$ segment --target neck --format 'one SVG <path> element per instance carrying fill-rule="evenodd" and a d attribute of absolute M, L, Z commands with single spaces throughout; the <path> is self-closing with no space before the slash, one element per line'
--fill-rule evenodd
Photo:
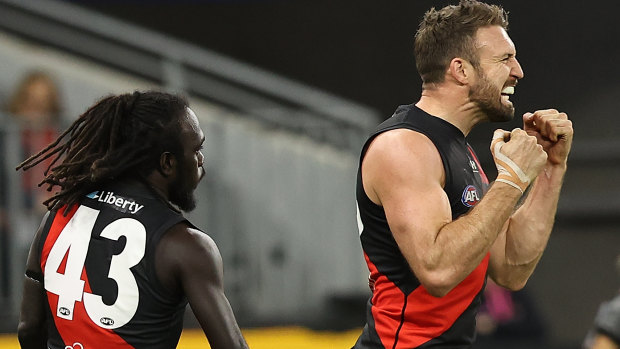
<path fill-rule="evenodd" d="M 182 213 L 182 211 L 171 203 L 169 199 L 167 187 L 162 185 L 150 175 L 146 177 L 140 177 L 140 182 L 142 182 L 147 188 L 151 190 L 151 192 L 172 210 L 178 213 Z"/>
<path fill-rule="evenodd" d="M 429 114 L 442 119 L 457 127 L 466 137 L 474 126 L 484 120 L 485 116 L 475 104 L 469 100 L 467 89 L 463 86 L 456 87 L 450 89 L 442 87 L 430 86 L 424 85 L 420 100 L 416 104 L 416 106 Z"/>
<path fill-rule="evenodd" d="M 169 202 L 169 196 L 168 187 L 165 182 L 161 176 L 157 171 L 153 171 L 153 172 L 145 177 L 141 177 L 141 181 L 148 187 L 152 190 L 154 194 L 155 194 L 163 200 L 161 201 Z"/>

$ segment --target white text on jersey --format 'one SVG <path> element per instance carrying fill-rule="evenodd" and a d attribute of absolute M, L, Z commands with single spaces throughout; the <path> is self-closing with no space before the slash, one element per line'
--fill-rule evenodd
<path fill-rule="evenodd" d="M 97 191 L 89 194 L 86 196 L 92 199 L 96 199 L 97 201 L 106 203 L 118 207 L 121 211 L 126 212 L 130 212 L 131 214 L 135 214 L 145 206 L 141 205 L 132 200 L 128 200 L 122 197 L 113 195 L 115 192 Z"/>

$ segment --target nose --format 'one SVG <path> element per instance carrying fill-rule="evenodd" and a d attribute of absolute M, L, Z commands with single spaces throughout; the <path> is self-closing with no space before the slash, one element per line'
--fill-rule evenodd
<path fill-rule="evenodd" d="M 206 174 L 206 169 L 205 171 L 204 167 L 200 167 L 199 170 L 200 168 L 200 172 L 199 181 L 200 181 L 204 178 Z"/>
<path fill-rule="evenodd" d="M 511 75 L 517 79 L 521 79 L 524 77 L 524 73 L 520 64 L 516 58 L 512 61 L 514 62 L 511 71 Z"/>
<path fill-rule="evenodd" d="M 201 167 L 204 165 L 204 156 L 201 150 L 200 152 L 199 150 L 198 155 L 198 166 Z"/>

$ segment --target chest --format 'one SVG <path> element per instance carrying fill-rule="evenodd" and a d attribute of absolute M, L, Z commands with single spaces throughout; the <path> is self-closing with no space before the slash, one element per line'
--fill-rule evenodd
<path fill-rule="evenodd" d="M 488 187 L 489 182 L 474 151 L 467 144 L 454 148 L 442 155 L 444 158 L 444 166 L 446 173 L 446 181 L 444 189 L 449 199 L 452 212 L 452 218 L 455 219 L 466 213 L 481 200 Z"/>

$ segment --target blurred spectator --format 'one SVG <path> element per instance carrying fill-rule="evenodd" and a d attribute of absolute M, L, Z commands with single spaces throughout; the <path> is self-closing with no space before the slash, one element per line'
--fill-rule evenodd
<path fill-rule="evenodd" d="M 590 331 L 587 336 L 583 346 L 584 349 L 620 349 L 620 293 L 612 299 L 601 304 L 594 320 L 593 328 Z M 616 262 L 616 267 L 620 273 L 620 255 Z"/>
<path fill-rule="evenodd" d="M 545 326 L 526 290 L 511 292 L 499 286 L 488 277 L 484 293 L 483 302 L 476 320 L 476 326 L 478 341 L 476 348 L 487 348 L 528 347 L 524 344 L 540 344 L 545 342 Z"/>
<path fill-rule="evenodd" d="M 8 192 L 7 176 L 17 175 L 14 170 L 16 163 L 7 163 L 6 158 L 7 151 L 20 151 L 17 157 L 20 161 L 43 148 L 56 139 L 59 133 L 60 106 L 58 89 L 52 78 L 46 72 L 36 71 L 26 73 L 5 105 L 5 111 L 14 121 L 18 128 L 19 145 L 11 145 L 5 144 L 8 138 L 4 132 L 9 132 L 14 128 L 4 126 L 0 135 L 0 152 L 4 155 L 0 160 L 0 299 L 9 296 L 11 285 L 10 281 L 11 275 L 23 275 L 21 268 L 26 257 L 32 235 L 46 210 L 42 203 L 52 195 L 45 188 L 36 186 L 44 179 L 43 173 L 51 161 L 45 161 L 35 167 L 35 171 L 21 173 L 21 197 L 11 199 L 18 209 L 9 213 L 14 224 L 10 226 L 6 209 L 9 203 Z M 20 261 L 16 266 L 10 262 Z"/>
<path fill-rule="evenodd" d="M 16 120 L 20 128 L 20 138 L 22 153 L 21 158 L 27 158 L 43 148 L 56 139 L 59 133 L 60 105 L 58 90 L 52 78 L 46 73 L 39 71 L 27 73 L 19 84 L 8 104 L 8 111 Z M 24 172 L 22 179 L 22 191 L 24 195 L 24 207 L 33 213 L 44 214 L 45 208 L 41 203 L 47 199 L 51 194 L 44 188 L 36 186 L 43 180 L 43 173 L 52 160 L 40 163 L 32 173 Z"/>

